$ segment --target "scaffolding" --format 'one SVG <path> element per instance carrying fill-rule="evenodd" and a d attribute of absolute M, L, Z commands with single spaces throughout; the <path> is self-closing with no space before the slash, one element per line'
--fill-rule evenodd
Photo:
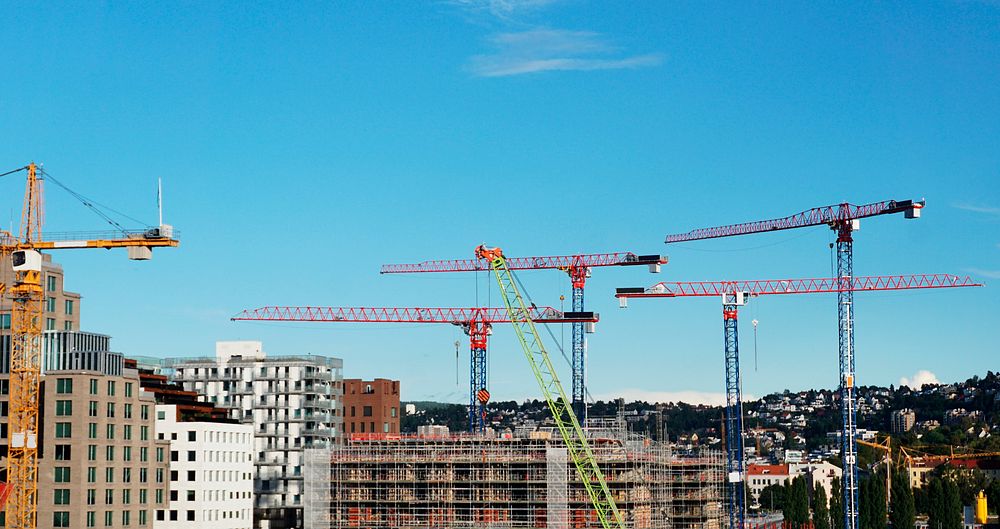
<path fill-rule="evenodd" d="M 372 435 L 355 437 L 342 446 L 306 451 L 305 529 L 462 528 L 538 528 L 579 529 L 600 527 L 600 523 L 577 473 L 569 466 L 566 448 L 548 432 L 542 430 L 526 437 L 499 438 L 463 435 L 439 437 Z M 725 475 L 723 454 L 717 450 L 678 451 L 674 446 L 613 432 L 588 432 L 588 436 L 614 499 L 630 529 L 720 529 L 722 525 L 722 497 Z"/>

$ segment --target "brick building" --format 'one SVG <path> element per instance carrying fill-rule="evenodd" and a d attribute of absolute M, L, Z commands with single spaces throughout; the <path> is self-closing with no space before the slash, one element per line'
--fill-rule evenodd
<path fill-rule="evenodd" d="M 380 433 L 397 434 L 401 431 L 399 414 L 400 404 L 399 381 L 377 378 L 370 381 L 359 379 L 344 379 L 343 413 L 344 421 L 343 426 L 346 438 L 355 433 Z"/>

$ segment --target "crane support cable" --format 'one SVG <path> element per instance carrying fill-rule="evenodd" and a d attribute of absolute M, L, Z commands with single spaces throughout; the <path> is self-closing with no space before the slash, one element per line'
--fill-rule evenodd
<path fill-rule="evenodd" d="M 530 316 L 530 312 L 500 249 L 480 246 L 476 251 L 478 257 L 487 259 L 494 274 L 510 320 L 527 359 L 546 400 L 560 434 L 599 519 L 603 528 L 625 528 L 624 522 L 599 466 L 568 398 L 558 378 L 550 357 L 543 346 L 541 338 Z"/>

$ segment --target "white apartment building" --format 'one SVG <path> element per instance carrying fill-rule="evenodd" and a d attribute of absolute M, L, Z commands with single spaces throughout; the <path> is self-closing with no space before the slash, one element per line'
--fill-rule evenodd
<path fill-rule="evenodd" d="M 260 341 L 217 342 L 215 358 L 171 359 L 164 366 L 173 370 L 171 378 L 183 385 L 185 390 L 197 392 L 216 405 L 230 409 L 230 417 L 253 426 L 255 443 L 254 523 L 258 529 L 302 528 L 304 450 L 308 448 L 325 448 L 339 443 L 343 428 L 342 406 L 343 386 L 342 360 L 314 355 L 288 356 L 267 356 Z"/>
<path fill-rule="evenodd" d="M 178 421 L 178 405 L 156 405 L 155 431 L 158 440 L 169 440 L 170 479 L 169 484 L 169 507 L 157 509 L 153 529 L 250 529 L 253 525 L 253 503 L 254 469 L 253 456 L 255 451 L 253 425 L 240 423 Z"/>

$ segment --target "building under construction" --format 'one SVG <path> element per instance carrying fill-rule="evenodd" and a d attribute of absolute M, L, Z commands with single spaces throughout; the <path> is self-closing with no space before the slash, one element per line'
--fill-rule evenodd
<path fill-rule="evenodd" d="M 442 437 L 383 435 L 354 436 L 343 446 L 307 451 L 305 462 L 305 529 L 370 528 L 588 528 L 601 526 L 564 446 L 548 431 L 538 431 L 526 436 L 446 436 Z M 696 452 L 682 452 L 668 445 L 610 430 L 588 433 L 593 450 L 628 528 L 716 529 L 721 527 L 725 461 L 720 451 L 703 449 Z"/>

